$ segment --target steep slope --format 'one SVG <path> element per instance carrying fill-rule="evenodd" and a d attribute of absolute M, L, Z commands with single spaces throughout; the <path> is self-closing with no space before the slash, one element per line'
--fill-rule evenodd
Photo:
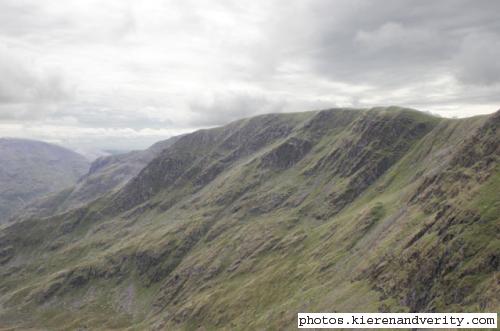
<path fill-rule="evenodd" d="M 438 118 L 408 109 L 391 107 L 366 110 L 338 109 L 315 112 L 261 116 L 186 135 L 162 152 L 122 189 L 81 208 L 44 219 L 34 217 L 2 228 L 0 237 L 0 326 L 111 329 L 215 329 L 240 330 L 294 328 L 298 311 L 497 311 L 499 307 L 498 264 L 499 241 L 499 114 L 459 120 Z"/>
<path fill-rule="evenodd" d="M 74 184 L 88 169 L 89 163 L 84 157 L 67 149 L 55 145 L 37 141 L 8 138 L 0 138 L 0 223 L 4 222 L 17 211 L 33 200 L 46 194 L 56 192 Z"/>
<path fill-rule="evenodd" d="M 87 173 L 81 177 L 75 185 L 64 190 L 47 197 L 40 199 L 29 205 L 22 215 L 24 218 L 28 215 L 46 216 L 65 211 L 85 205 L 102 196 L 119 190 L 141 171 L 145 166 L 151 162 L 154 158 L 180 138 L 180 136 L 176 136 L 163 141 L 158 142 L 145 150 L 132 151 L 127 153 L 100 157 L 91 164 Z"/>

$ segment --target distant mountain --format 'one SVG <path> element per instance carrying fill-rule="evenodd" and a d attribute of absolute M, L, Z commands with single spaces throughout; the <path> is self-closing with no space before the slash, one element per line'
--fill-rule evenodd
<path fill-rule="evenodd" d="M 22 139 L 0 138 L 0 223 L 4 222 L 11 216 L 32 201 L 46 194 L 56 192 L 75 184 L 80 177 L 88 171 L 89 163 L 83 156 L 62 147 L 44 142 Z"/>
<path fill-rule="evenodd" d="M 136 175 L 163 150 L 178 140 L 181 136 L 176 136 L 156 143 L 146 150 L 138 151 L 133 151 L 126 153 L 99 157 L 91 164 L 88 172 L 80 178 L 76 184 L 62 191 L 55 193 L 50 196 L 41 199 L 29 205 L 23 213 L 23 216 L 30 215 L 46 216 L 78 207 L 86 204 L 106 194 L 111 193 L 120 189 L 131 179 Z"/>
<path fill-rule="evenodd" d="M 463 119 L 444 119 L 402 107 L 365 109 L 335 109 L 313 112 L 265 115 L 237 121 L 216 129 L 202 130 L 184 136 L 162 150 L 131 179 L 86 204 L 46 217 L 35 215 L 0 228 L 0 327 L 21 329 L 254 330 L 296 329 L 297 312 L 487 312 L 500 310 L 499 264 L 500 234 L 500 113 Z M 95 162 L 93 172 L 106 167 Z"/>

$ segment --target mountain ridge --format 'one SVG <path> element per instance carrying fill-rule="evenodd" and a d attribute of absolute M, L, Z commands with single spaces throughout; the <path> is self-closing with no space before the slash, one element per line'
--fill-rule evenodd
<path fill-rule="evenodd" d="M 482 311 L 499 308 L 495 275 L 498 271 L 498 198 L 498 128 L 500 113 L 467 119 L 445 119 L 402 108 L 392 107 L 363 110 L 337 109 L 313 112 L 263 116 L 241 120 L 220 128 L 199 131 L 182 137 L 163 151 L 122 188 L 79 208 L 47 218 L 24 219 L 0 230 L 1 317 L 10 325 L 22 327 L 64 327 L 176 329 L 247 329 L 295 327 L 297 311 Z"/>

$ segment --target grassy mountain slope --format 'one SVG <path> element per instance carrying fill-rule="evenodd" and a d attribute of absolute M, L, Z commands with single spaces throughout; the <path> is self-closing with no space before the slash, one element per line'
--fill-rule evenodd
<path fill-rule="evenodd" d="M 15 213 L 23 208 L 33 200 L 47 194 L 59 191 L 74 184 L 88 169 L 89 163 L 83 156 L 62 147 L 42 142 L 22 139 L 6 138 L 0 138 L 0 223 L 6 221 Z"/>
<path fill-rule="evenodd" d="M 0 326 L 63 328 L 141 329 L 240 330 L 294 328 L 298 311 L 495 311 L 499 309 L 498 262 L 499 242 L 499 114 L 459 120 L 443 119 L 408 109 L 391 107 L 366 110 L 337 109 L 315 112 L 260 116 L 235 122 L 223 127 L 186 135 L 166 149 L 123 188 L 81 208 L 47 218 L 33 217 L 0 229 Z"/>

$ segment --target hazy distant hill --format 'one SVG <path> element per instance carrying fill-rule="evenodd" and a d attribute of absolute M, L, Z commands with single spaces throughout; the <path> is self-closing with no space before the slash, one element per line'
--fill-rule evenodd
<path fill-rule="evenodd" d="M 88 172 L 78 180 L 76 184 L 52 195 L 39 200 L 34 203 L 29 205 L 27 210 L 22 214 L 27 215 L 48 215 L 78 207 L 90 202 L 104 195 L 115 191 L 121 188 L 131 179 L 135 176 L 164 149 L 174 143 L 180 137 L 176 136 L 166 140 L 158 142 L 145 150 L 137 151 L 133 151 L 126 153 L 99 157 L 91 164 Z"/>
<path fill-rule="evenodd" d="M 48 193 L 59 191 L 76 183 L 79 177 L 88 172 L 89 162 L 84 157 L 63 147 L 38 141 L 8 138 L 0 138 L 0 223 L 7 220 L 11 215 L 33 200 Z"/>
<path fill-rule="evenodd" d="M 466 312 L 499 310 L 500 191 L 500 113 L 464 119 L 445 119 L 408 109 L 390 107 L 363 110 L 337 109 L 314 112 L 266 115 L 237 121 L 222 127 L 186 134 L 160 153 L 122 187 L 84 206 L 46 218 L 34 216 L 0 228 L 0 327 L 26 329 L 242 330 L 295 329 L 297 312 Z"/>

